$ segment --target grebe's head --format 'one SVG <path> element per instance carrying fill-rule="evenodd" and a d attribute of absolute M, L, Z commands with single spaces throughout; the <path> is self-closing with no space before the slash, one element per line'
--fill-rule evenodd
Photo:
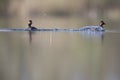
<path fill-rule="evenodd" d="M 29 23 L 32 23 L 32 20 L 29 20 Z"/>
<path fill-rule="evenodd" d="M 29 28 L 32 24 L 32 20 L 29 20 L 28 24 Z"/>
<path fill-rule="evenodd" d="M 103 21 L 100 21 L 100 26 L 104 27 L 102 26 L 107 24 Z"/>

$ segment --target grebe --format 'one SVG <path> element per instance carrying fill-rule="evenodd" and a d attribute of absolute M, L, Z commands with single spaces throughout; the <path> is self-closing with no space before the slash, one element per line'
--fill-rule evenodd
<path fill-rule="evenodd" d="M 100 24 L 97 26 L 86 26 L 79 29 L 83 31 L 84 30 L 87 31 L 85 30 L 94 31 L 105 31 L 104 27 L 103 27 L 106 23 L 104 21 L 100 21 Z"/>
<path fill-rule="evenodd" d="M 32 20 L 29 20 L 28 26 L 30 30 L 37 30 L 37 28 L 32 26 Z"/>

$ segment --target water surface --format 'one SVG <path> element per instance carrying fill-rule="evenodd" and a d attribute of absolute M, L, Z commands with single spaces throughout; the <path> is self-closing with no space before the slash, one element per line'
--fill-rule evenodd
<path fill-rule="evenodd" d="M 17 32 L 0 32 L 0 68 L 1 80 L 119 80 L 120 78 L 119 76 L 120 72 L 119 68 L 120 66 L 119 59 L 120 61 L 120 53 L 119 55 L 120 49 L 120 38 L 119 33 L 108 32 L 102 33 L 90 33 L 90 34 L 82 32 L 53 32 L 55 31 L 47 32 L 29 32 L 25 31 L 19 32 L 15 31 Z"/>

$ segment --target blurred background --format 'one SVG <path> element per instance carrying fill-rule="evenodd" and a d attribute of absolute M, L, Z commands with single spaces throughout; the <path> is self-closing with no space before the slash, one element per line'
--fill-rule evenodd
<path fill-rule="evenodd" d="M 107 24 L 106 28 L 109 29 L 119 29 L 120 17 L 120 1 L 118 0 L 80 0 L 0 0 L 0 17 L 1 21 L 0 26 L 3 27 L 8 27 L 9 24 L 9 27 L 27 27 L 27 23 L 29 19 L 32 19 L 34 23 L 35 26 L 42 27 L 54 27 L 73 28 L 78 28 L 87 25 L 96 25 L 98 24 L 100 20 L 104 20 Z M 3 20 L 5 19 L 6 21 Z M 114 24 L 114 28 L 113 26 Z"/>
<path fill-rule="evenodd" d="M 120 0 L 0 0 L 0 28 L 27 28 L 29 19 L 33 20 L 33 25 L 39 28 L 79 28 L 83 26 L 90 25 L 98 25 L 100 20 L 104 20 L 106 24 L 105 27 L 106 29 L 111 31 L 114 30 L 118 30 L 118 32 L 110 33 L 109 32 L 94 34 L 94 33 L 89 35 L 83 33 L 77 32 L 41 32 L 43 31 L 31 33 L 26 31 L 6 32 L 0 32 L 0 80 L 120 80 L 120 26 Z"/>

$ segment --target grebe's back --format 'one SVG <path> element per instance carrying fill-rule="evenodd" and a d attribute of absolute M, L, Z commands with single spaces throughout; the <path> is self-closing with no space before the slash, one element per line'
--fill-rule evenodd
<path fill-rule="evenodd" d="M 103 26 L 105 25 L 104 21 L 100 21 L 100 24 L 97 26 L 86 26 L 79 29 L 82 31 L 87 31 L 85 30 L 89 31 L 87 30 L 92 31 L 105 31 L 104 27 Z"/>

